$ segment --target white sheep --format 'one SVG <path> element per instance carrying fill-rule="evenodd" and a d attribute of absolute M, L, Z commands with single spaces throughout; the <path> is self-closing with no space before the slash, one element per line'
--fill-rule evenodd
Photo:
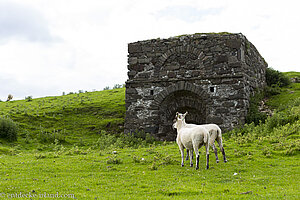
<path fill-rule="evenodd" d="M 176 113 L 176 122 L 177 136 L 176 141 L 178 145 L 181 152 L 181 157 L 182 159 L 181 166 L 184 166 L 184 148 L 188 149 L 190 154 L 190 165 L 192 168 L 193 164 L 192 157 L 193 149 L 196 155 L 196 170 L 199 169 L 199 153 L 198 149 L 203 145 L 205 145 L 206 149 L 206 169 L 210 168 L 209 167 L 209 132 L 203 127 L 197 126 L 188 128 L 187 129 L 186 124 L 184 119 L 187 113 L 183 114 Z"/>
<path fill-rule="evenodd" d="M 216 161 L 217 163 L 219 162 L 217 150 L 214 143 L 216 141 L 218 142 L 220 149 L 223 155 L 224 162 L 226 163 L 227 161 L 225 154 L 225 151 L 222 142 L 222 135 L 221 130 L 219 126 L 215 124 L 202 124 L 204 125 L 189 124 L 185 123 L 187 128 L 192 128 L 198 126 L 205 127 L 203 128 L 207 129 L 210 135 L 210 141 L 209 143 L 210 145 L 213 149 L 216 157 Z M 187 148 L 187 153 L 186 160 L 188 160 L 189 156 L 189 151 Z M 176 123 L 176 121 L 175 120 L 173 126 L 175 129 Z M 184 120 L 183 118 L 184 122 L 185 122 L 185 117 Z M 179 113 L 179 115 L 183 115 L 181 114 Z M 187 115 L 187 112 L 186 113 Z M 193 156 L 193 153 L 192 154 Z M 193 157 L 192 158 L 193 160 Z"/>
<path fill-rule="evenodd" d="M 13 97 L 13 95 L 9 94 L 7 100 L 8 101 L 10 101 Z"/>

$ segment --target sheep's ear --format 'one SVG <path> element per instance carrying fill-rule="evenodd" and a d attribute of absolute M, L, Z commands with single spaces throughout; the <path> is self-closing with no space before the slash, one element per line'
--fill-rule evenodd
<path fill-rule="evenodd" d="M 184 117 L 188 114 L 187 110 L 186 113 L 185 112 Z"/>
<path fill-rule="evenodd" d="M 176 116 L 174 117 L 177 117 L 179 113 L 177 112 L 176 111 Z"/>

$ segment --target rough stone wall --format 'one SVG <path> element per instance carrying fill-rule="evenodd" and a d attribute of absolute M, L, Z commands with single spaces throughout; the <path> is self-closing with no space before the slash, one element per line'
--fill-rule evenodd
<path fill-rule="evenodd" d="M 216 123 L 224 130 L 231 129 L 237 125 L 244 123 L 247 112 L 250 97 L 256 88 L 262 88 L 265 84 L 265 71 L 267 64 L 253 45 L 241 34 L 196 34 L 192 35 L 187 35 L 165 39 L 158 39 L 135 42 L 128 45 L 128 75 L 129 79 L 126 83 L 126 106 L 125 129 L 125 133 L 141 130 L 152 133 L 162 139 L 174 140 L 176 136 L 176 132 L 172 129 L 172 122 L 177 111 L 182 112 L 188 111 L 187 122 L 200 124 L 207 123 Z"/>

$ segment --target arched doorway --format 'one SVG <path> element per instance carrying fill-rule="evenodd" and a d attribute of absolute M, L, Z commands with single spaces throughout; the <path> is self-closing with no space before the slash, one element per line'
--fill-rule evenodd
<path fill-rule="evenodd" d="M 158 134 L 159 136 L 167 139 L 168 140 L 174 140 L 176 137 L 176 131 L 172 127 L 173 121 L 177 112 L 183 113 L 187 111 L 189 113 L 186 118 L 187 123 L 202 124 L 206 122 L 206 107 L 204 102 L 202 98 L 197 94 L 193 92 L 186 90 L 179 90 L 169 94 L 166 98 L 164 98 L 159 107 L 159 111 L 160 119 Z"/>

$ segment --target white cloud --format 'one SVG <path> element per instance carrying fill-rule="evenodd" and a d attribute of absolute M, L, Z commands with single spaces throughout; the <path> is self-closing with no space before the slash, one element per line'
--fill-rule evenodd
<path fill-rule="evenodd" d="M 177 18 L 186 22 L 191 23 L 195 22 L 207 17 L 208 16 L 219 14 L 222 10 L 223 9 L 218 7 L 216 8 L 211 8 L 203 9 L 199 9 L 193 6 L 181 6 L 177 5 L 179 6 L 169 6 L 160 11 L 155 15 L 159 18 L 163 18 L 165 17 L 171 19 Z"/>
<path fill-rule="evenodd" d="M 107 86 L 124 83 L 127 78 L 127 43 L 154 38 L 166 38 L 183 34 L 192 34 L 198 32 L 241 32 L 254 44 L 270 66 L 281 71 L 299 70 L 296 53 L 300 44 L 297 35 L 298 29 L 299 15 L 295 1 L 273 2 L 255 0 L 251 1 L 223 0 L 202 1 L 196 0 L 154 0 L 150 1 L 138 0 L 112 0 L 108 1 L 100 0 L 45 0 L 41 1 L 31 0 L 16 0 L 6 1 L 0 0 L 0 99 L 5 99 L 10 92 L 19 99 L 31 95 L 35 97 L 53 95 L 59 95 L 64 92 L 83 90 L 100 90 Z"/>
<path fill-rule="evenodd" d="M 0 4 L 0 44 L 14 39 L 21 40 L 27 40 L 30 42 L 52 42 L 57 39 L 51 35 L 48 26 L 47 28 L 47 23 L 42 14 L 38 11 L 28 6 L 9 2 L 5 2 Z"/>

